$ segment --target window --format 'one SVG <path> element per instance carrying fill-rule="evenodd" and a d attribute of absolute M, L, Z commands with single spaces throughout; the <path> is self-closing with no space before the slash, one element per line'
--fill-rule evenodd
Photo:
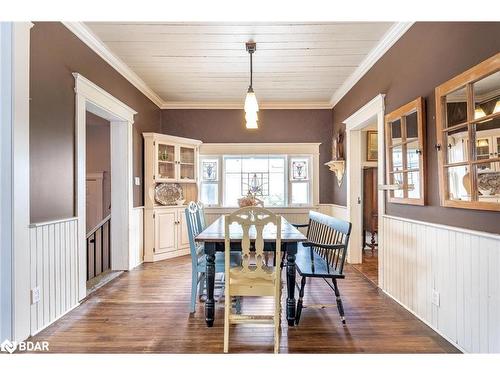
<path fill-rule="evenodd" d="M 266 207 L 309 206 L 312 201 L 311 156 L 279 155 L 224 155 L 212 156 L 200 156 L 201 179 L 200 188 L 200 199 L 206 206 L 238 207 L 238 198 L 245 196 L 250 192 L 263 201 Z"/>
<path fill-rule="evenodd" d="M 219 166 L 219 158 L 205 158 L 207 159 L 202 159 L 200 164 L 201 170 L 200 196 L 200 200 L 205 204 L 209 206 L 215 206 L 219 205 L 219 173 L 220 175 Z"/>
<path fill-rule="evenodd" d="M 389 191 L 388 202 L 421 205 L 425 204 L 425 137 L 424 114 L 423 100 L 421 97 L 386 115 L 385 120 L 386 146 L 386 167 L 388 184 L 395 187 Z"/>
<path fill-rule="evenodd" d="M 441 206 L 500 211 L 500 53 L 461 74 L 436 88 L 436 118 Z"/>

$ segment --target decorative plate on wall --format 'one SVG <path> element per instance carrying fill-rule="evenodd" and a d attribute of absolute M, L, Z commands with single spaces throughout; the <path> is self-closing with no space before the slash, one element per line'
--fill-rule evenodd
<path fill-rule="evenodd" d="M 175 183 L 161 183 L 156 186 L 155 191 L 155 201 L 163 205 L 176 205 L 179 200 L 180 202 L 183 198 L 183 192 L 182 188 L 179 184 Z"/>

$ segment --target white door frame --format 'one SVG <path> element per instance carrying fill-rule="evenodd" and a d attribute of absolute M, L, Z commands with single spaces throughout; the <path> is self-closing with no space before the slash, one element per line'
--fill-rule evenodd
<path fill-rule="evenodd" d="M 30 333 L 30 263 L 29 240 L 30 207 L 29 178 L 29 73 L 30 51 L 30 30 L 33 24 L 29 22 L 0 22 L 0 124 L 1 128 L 0 153 L 1 176 L 0 212 L 0 338 L 18 341 L 26 339 Z"/>
<path fill-rule="evenodd" d="M 384 180 L 385 171 L 384 164 L 384 94 L 379 94 L 369 102 L 343 122 L 346 126 L 347 164 L 347 169 L 346 173 L 347 181 L 347 205 L 348 217 L 352 224 L 352 230 L 350 239 L 348 261 L 350 263 L 361 263 L 362 259 L 362 245 L 361 241 L 362 233 L 362 205 L 357 202 L 362 202 L 362 161 L 361 159 L 363 146 L 361 143 L 361 130 L 376 121 L 378 134 L 378 181 L 382 184 Z M 385 211 L 384 191 L 378 190 L 378 236 L 379 258 L 379 283 L 382 285 L 380 278 L 381 272 L 380 267 L 383 254 L 383 246 L 381 242 L 383 228 L 381 219 Z"/>
<path fill-rule="evenodd" d="M 76 199 L 76 215 L 78 219 L 78 259 L 79 281 L 79 300 L 86 298 L 86 198 L 85 194 L 86 174 L 86 111 L 110 121 L 111 143 L 111 216 L 112 220 L 111 231 L 111 270 L 128 270 L 135 266 L 130 256 L 131 250 L 131 212 L 133 208 L 132 161 L 132 126 L 134 122 L 134 116 L 137 112 L 108 93 L 78 73 L 73 73 L 75 78 L 76 108 L 75 134 L 76 138 L 76 185 L 77 190 Z"/>

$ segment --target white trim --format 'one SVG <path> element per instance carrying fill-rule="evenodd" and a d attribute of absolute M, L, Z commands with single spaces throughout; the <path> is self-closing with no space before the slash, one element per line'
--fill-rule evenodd
<path fill-rule="evenodd" d="M 162 109 L 243 109 L 244 105 L 243 100 L 240 102 L 194 102 L 190 101 L 176 102 L 165 102 L 159 107 Z M 332 109 L 330 102 L 259 102 L 259 108 L 262 109 Z"/>
<path fill-rule="evenodd" d="M 1 219 L 2 223 L 1 238 L 2 249 L 0 255 L 1 270 L 2 278 L 1 283 L 1 337 L 17 341 L 25 340 L 30 335 L 30 264 L 29 231 L 30 211 L 29 170 L 29 89 L 30 37 L 31 22 L 9 22 L 0 24 L 1 30 L 1 96 L 2 136 L 1 151 L 2 191 L 0 203 L 2 211 Z"/>
<path fill-rule="evenodd" d="M 369 70 L 408 30 L 415 22 L 398 22 L 393 25 L 376 46 L 366 57 L 358 67 L 346 80 L 342 85 L 333 95 L 329 103 L 331 108 L 333 108 L 352 88 Z"/>
<path fill-rule="evenodd" d="M 86 111 L 91 112 L 110 121 L 111 141 L 111 213 L 112 217 L 111 236 L 111 265 L 113 270 L 130 270 L 131 236 L 130 232 L 133 198 L 132 139 L 132 127 L 136 111 L 126 105 L 78 73 L 73 73 L 75 80 L 75 103 L 76 107 L 75 132 L 76 154 L 75 163 L 76 171 L 77 199 L 76 203 L 78 222 L 78 264 L 79 300 L 86 298 L 86 248 L 85 244 L 86 226 L 85 214 L 86 152 Z"/>
<path fill-rule="evenodd" d="M 357 202 L 362 200 L 362 161 L 361 130 L 374 122 L 377 122 L 378 140 L 378 181 L 384 181 L 384 173 L 385 169 L 384 162 L 384 94 L 379 94 L 343 122 L 346 126 L 347 164 L 346 172 L 347 188 L 347 213 L 352 226 L 348 256 L 348 263 L 362 263 L 362 205 Z M 385 203 L 383 191 L 378 191 L 378 201 L 379 223 L 381 223 L 381 217 L 385 212 Z M 381 259 L 383 256 L 383 244 L 379 242 L 379 284 L 382 285 L 381 274 Z M 379 233 L 378 238 L 382 238 L 383 226 L 379 225 Z"/>
<path fill-rule="evenodd" d="M 322 143 L 201 143 L 199 150 L 200 155 L 223 155 L 256 154 L 304 154 L 319 155 L 319 147 Z"/>
<path fill-rule="evenodd" d="M 65 26 L 92 50 L 96 53 L 112 67 L 147 97 L 160 108 L 164 103 L 163 99 L 154 92 L 145 82 L 104 44 L 83 22 L 62 22 L 64 26 Z"/>
<path fill-rule="evenodd" d="M 53 220 L 44 222 L 32 223 L 29 226 L 29 228 L 33 228 L 40 227 L 48 225 L 57 224 L 72 221 L 79 219 L 75 215 L 74 217 L 70 217 L 61 219 Z"/>
<path fill-rule="evenodd" d="M 421 221 L 407 218 L 389 215 L 385 214 L 381 216 L 384 218 L 405 222 L 427 226 L 445 230 L 457 232 L 470 235 L 478 236 L 495 240 L 500 241 L 500 234 L 498 234 L 487 232 L 472 230 L 465 228 L 450 226 L 442 224 Z"/>

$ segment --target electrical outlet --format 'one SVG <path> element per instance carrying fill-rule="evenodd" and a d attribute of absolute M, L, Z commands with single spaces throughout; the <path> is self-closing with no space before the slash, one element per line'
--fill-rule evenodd
<path fill-rule="evenodd" d="M 140 186 L 140 177 L 136 177 L 134 178 L 135 184 L 136 186 Z"/>
<path fill-rule="evenodd" d="M 38 287 L 34 287 L 36 288 L 31 289 L 31 304 L 35 304 L 39 302 L 40 300 L 40 288 Z"/>
<path fill-rule="evenodd" d="M 432 292 L 432 302 L 435 306 L 439 307 L 440 305 L 440 293 L 438 291 L 434 290 Z"/>

